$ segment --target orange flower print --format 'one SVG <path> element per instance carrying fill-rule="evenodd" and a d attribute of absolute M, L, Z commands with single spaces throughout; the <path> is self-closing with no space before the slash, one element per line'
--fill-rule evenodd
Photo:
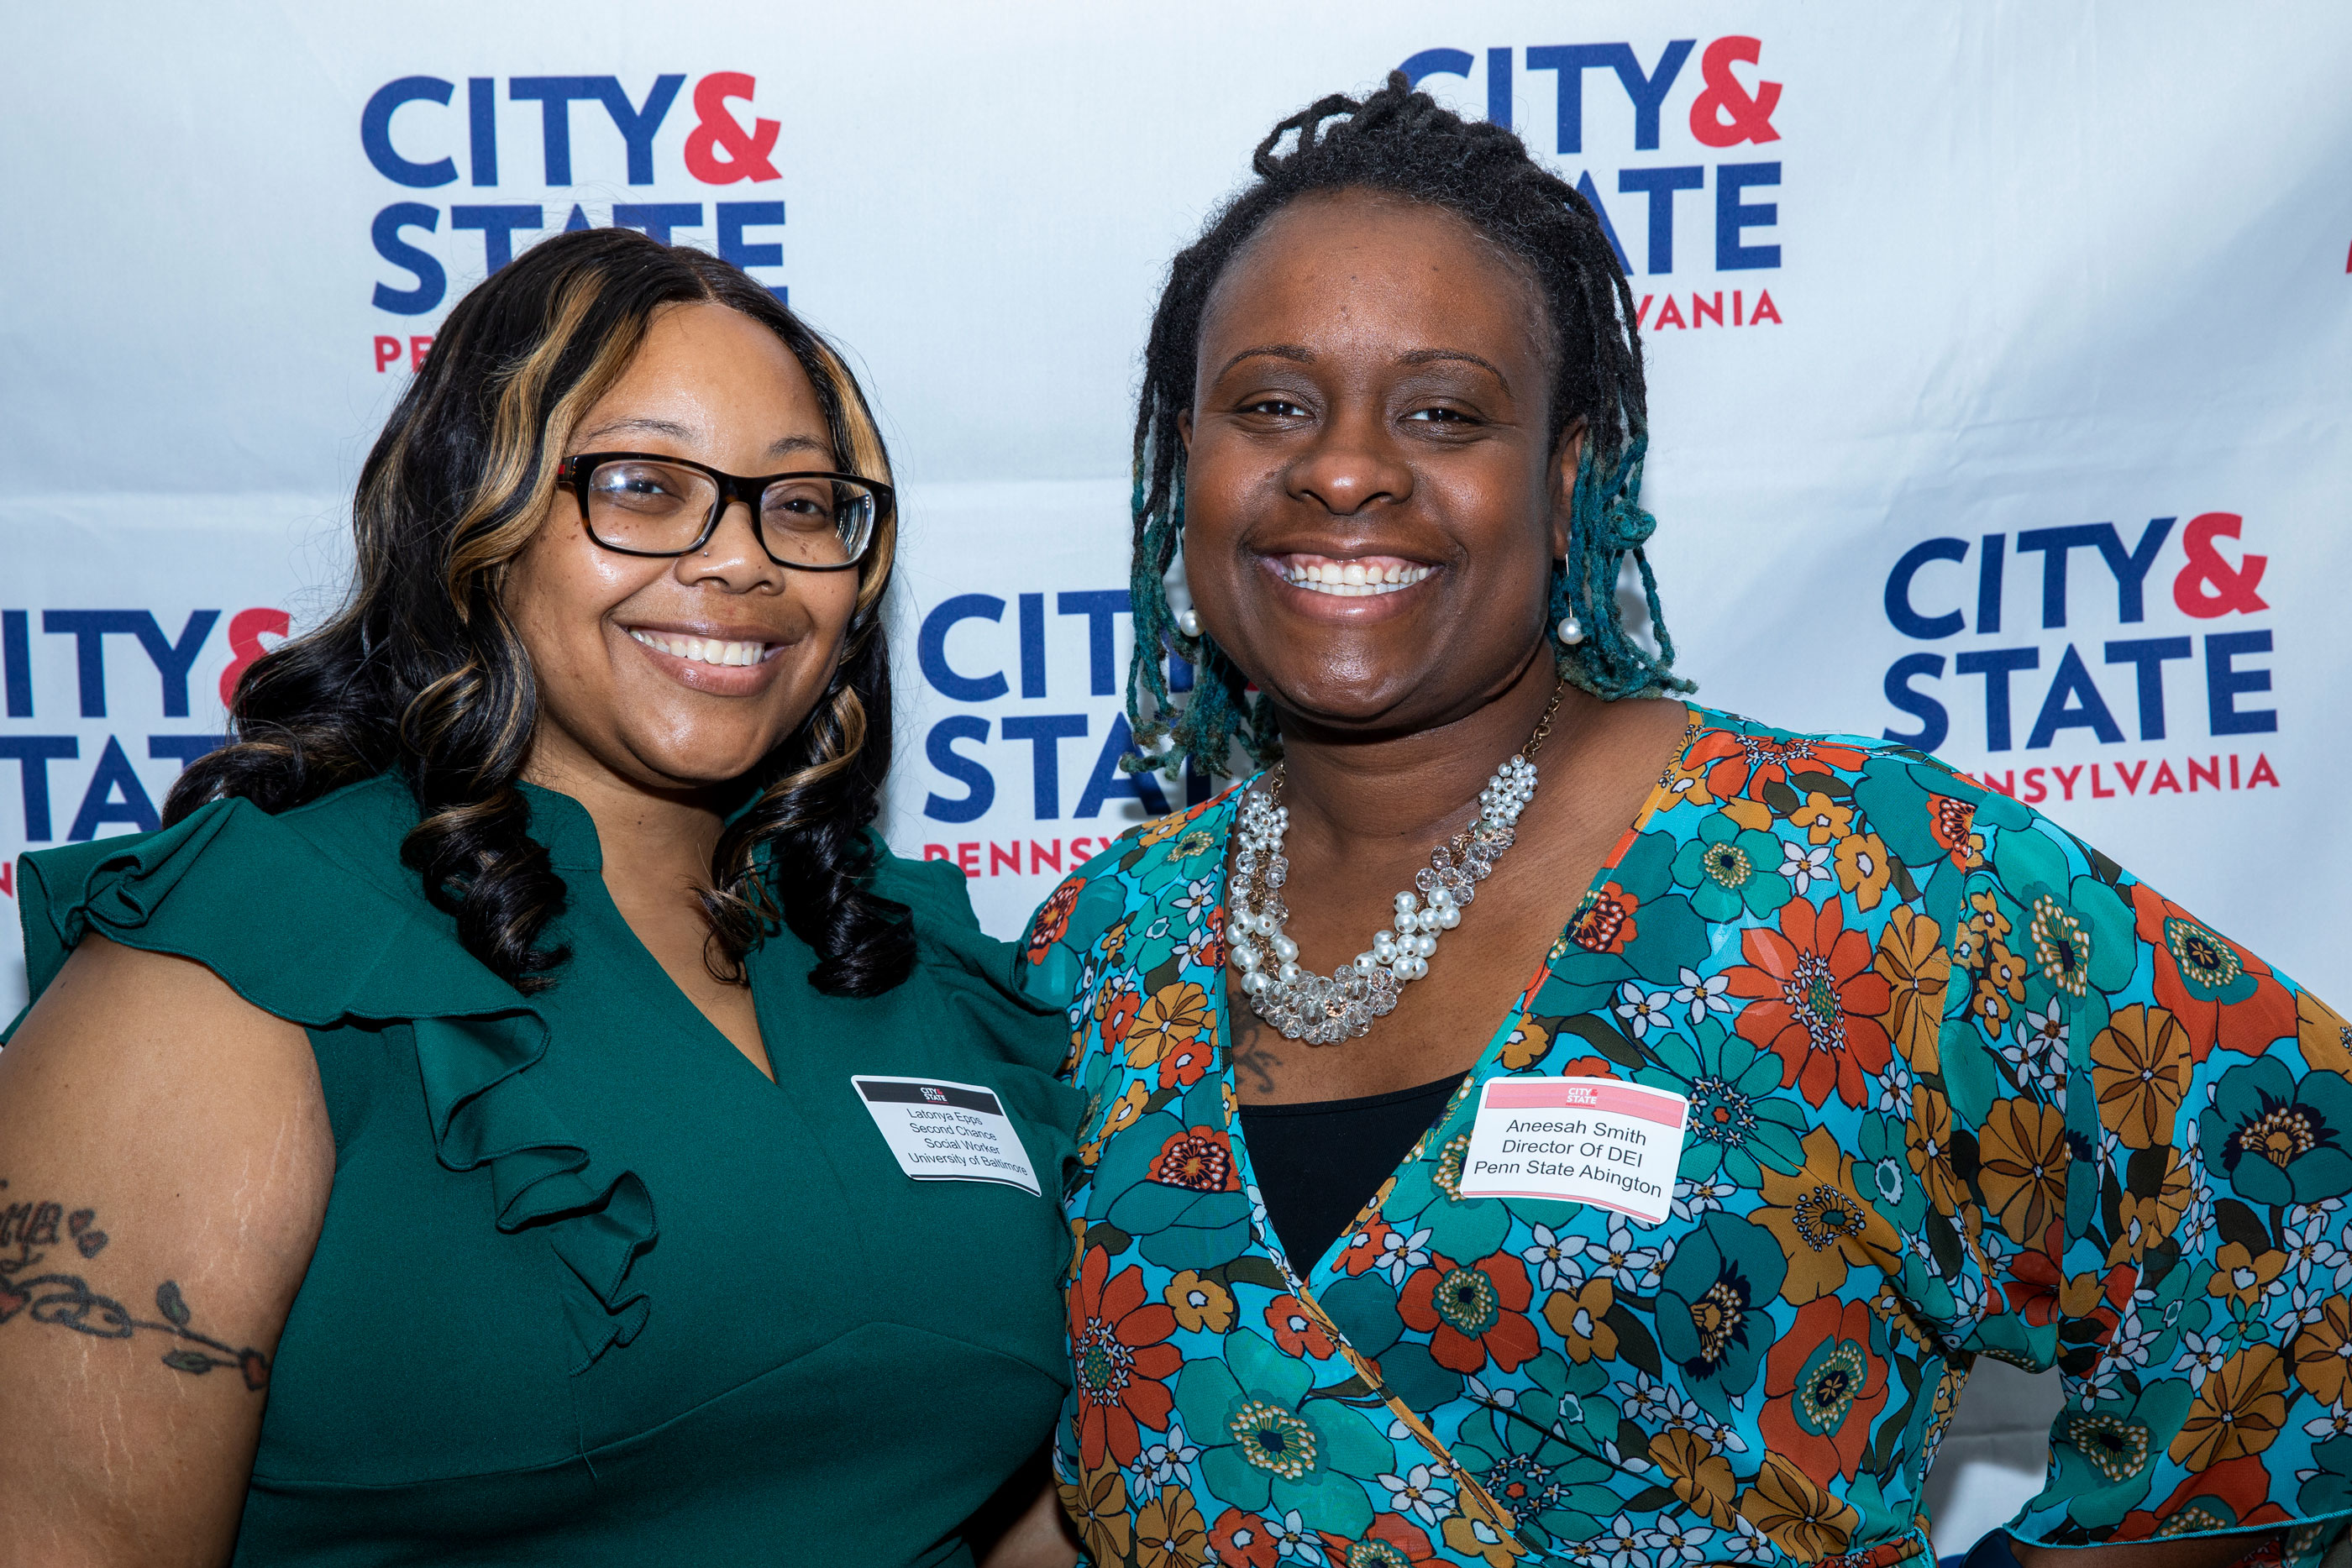
<path fill-rule="evenodd" d="M 1929 795 L 1927 803 L 1932 835 L 1954 864 L 1963 871 L 1974 870 L 1984 864 L 1982 835 L 1973 831 L 1974 804 L 1957 799 Z"/>
<path fill-rule="evenodd" d="M 1334 1344 L 1318 1320 L 1310 1314 L 1296 1296 L 1286 1292 L 1278 1296 L 1265 1308 L 1263 1316 L 1281 1349 L 1289 1355 L 1326 1359 L 1334 1354 Z"/>
<path fill-rule="evenodd" d="M 1767 1399 L 1758 1423 L 1771 1452 L 1790 1458 L 1807 1475 L 1825 1480 L 1831 1474 L 1851 1481 L 1861 1462 L 1872 1426 L 1887 1397 L 1887 1364 L 1872 1349 L 1874 1318 L 1867 1303 L 1822 1298 L 1800 1308 L 1792 1329 L 1776 1340 L 1767 1358 L 1764 1391 Z"/>
<path fill-rule="evenodd" d="M 2300 1026 L 2295 1001 L 2262 961 L 2142 883 L 2130 889 L 2137 936 L 2154 948 L 2154 990 L 2156 1001 L 2175 1015 L 2188 1030 L 2194 1059 L 2200 1063 L 2215 1046 L 2251 1056 L 2261 1055 L 2276 1039 L 2298 1034 Z"/>
<path fill-rule="evenodd" d="M 1429 1353 L 1437 1364 L 1465 1374 L 1479 1372 L 1490 1360 L 1504 1372 L 1514 1371 L 1540 1349 L 1540 1339 L 1525 1313 L 1533 1291 L 1520 1259 L 1503 1251 L 1462 1266 L 1433 1251 L 1429 1264 L 1409 1275 L 1399 1296 L 1399 1315 L 1410 1328 L 1433 1334 Z"/>
<path fill-rule="evenodd" d="M 1725 727 L 1708 730 L 1692 746 L 1682 767 L 1703 779 L 1708 791 L 1720 800 L 1741 794 L 1761 801 L 1765 784 L 1787 781 L 1792 774 L 1860 769 L 1868 758 L 1857 748 L 1815 738 L 1790 736 L 1772 737 L 1741 734 Z"/>
<path fill-rule="evenodd" d="M 1588 892 L 1570 925 L 1569 935 L 1579 946 L 1592 953 L 1619 953 L 1638 936 L 1638 929 L 1634 915 L 1640 900 L 1612 881 L 1598 890 Z"/>
<path fill-rule="evenodd" d="M 1097 992 L 1089 1012 L 1106 1049 L 1118 1050 L 1123 1046 L 1142 1005 L 1143 999 L 1130 977 L 1123 974 L 1108 977 Z"/>
<path fill-rule="evenodd" d="M 1196 1038 L 1173 1043 L 1159 1060 L 1157 1081 L 1160 1088 L 1186 1087 L 1199 1081 L 1213 1065 L 1214 1050 L 1205 1039 Z"/>
<path fill-rule="evenodd" d="M 1226 1509 L 1209 1535 L 1210 1560 L 1223 1568 L 1276 1568 L 1278 1545 L 1263 1517 L 1235 1509 Z"/>
<path fill-rule="evenodd" d="M 1150 1179 L 1163 1185 L 1206 1192 L 1229 1192 L 1241 1190 L 1230 1144 L 1225 1137 L 1208 1126 L 1195 1126 L 1169 1137 L 1150 1166 Z"/>
<path fill-rule="evenodd" d="M 1780 928 L 1750 927 L 1741 934 L 1745 967 L 1730 972 L 1728 990 L 1732 996 L 1749 998 L 1736 1020 L 1737 1033 L 1780 1057 L 1783 1087 L 1796 1085 L 1808 1103 L 1820 1107 L 1833 1089 L 1844 1104 L 1860 1107 L 1869 1097 L 1864 1076 L 1884 1070 L 1891 1057 L 1891 1041 L 1881 1019 L 1888 1012 L 1893 993 L 1886 978 L 1874 967 L 1871 943 L 1861 932 L 1844 930 L 1839 903 L 1817 906 L 1799 897 L 1780 907 Z"/>
<path fill-rule="evenodd" d="M 1339 1268 L 1343 1274 L 1352 1278 L 1382 1266 L 1391 1230 L 1384 1219 L 1375 1217 L 1348 1235 L 1339 1259 Z"/>
<path fill-rule="evenodd" d="M 1025 951 L 1028 962 L 1034 966 L 1042 965 L 1053 946 L 1065 934 L 1071 915 L 1086 883 L 1082 879 L 1073 877 L 1056 888 L 1041 907 L 1033 923 Z"/>
<path fill-rule="evenodd" d="M 1108 1253 L 1097 1247 L 1087 1253 L 1077 1281 L 1068 1294 L 1070 1343 L 1076 1386 L 1074 1396 L 1084 1467 L 1091 1472 L 1108 1455 L 1121 1466 L 1133 1464 L 1140 1451 L 1139 1424 L 1164 1431 L 1174 1401 L 1166 1382 L 1182 1366 L 1182 1354 L 1166 1342 L 1177 1327 L 1175 1313 L 1163 1302 L 1148 1299 L 1143 1270 L 1139 1264 L 1109 1278 Z"/>

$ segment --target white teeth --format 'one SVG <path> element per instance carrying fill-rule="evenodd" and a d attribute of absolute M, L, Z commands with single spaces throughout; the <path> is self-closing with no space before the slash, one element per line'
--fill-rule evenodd
<path fill-rule="evenodd" d="M 1342 597 L 1365 597 L 1394 592 L 1420 582 L 1430 576 L 1434 568 L 1419 565 L 1400 566 L 1394 563 L 1369 566 L 1361 561 L 1321 561 L 1300 564 L 1295 561 L 1283 569 L 1286 581 L 1315 592 Z"/>
<path fill-rule="evenodd" d="M 771 653 L 772 645 L 762 642 L 726 642 L 716 639 L 660 633 L 630 627 L 627 633 L 641 643 L 688 661 L 720 666 L 749 666 L 762 663 Z"/>

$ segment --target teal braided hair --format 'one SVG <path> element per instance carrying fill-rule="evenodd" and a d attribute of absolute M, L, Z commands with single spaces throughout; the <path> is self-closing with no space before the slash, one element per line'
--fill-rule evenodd
<path fill-rule="evenodd" d="M 1277 124 L 1253 155 L 1256 182 L 1234 197 L 1173 263 L 1150 331 L 1133 447 L 1131 604 L 1136 640 L 1129 678 L 1128 717 L 1139 750 L 1122 764 L 1132 772 L 1189 765 L 1202 776 L 1229 772 L 1235 747 L 1262 766 L 1280 748 L 1270 705 L 1210 637 L 1184 635 L 1167 604 L 1165 578 L 1181 548 L 1185 482 L 1178 422 L 1191 406 L 1201 324 L 1211 292 L 1233 257 L 1276 211 L 1302 194 L 1355 188 L 1381 191 L 1449 209 L 1527 267 L 1549 310 L 1554 362 L 1550 434 L 1555 444 L 1575 425 L 1583 428 L 1567 557 L 1553 567 L 1549 611 L 1553 624 L 1572 614 L 1587 635 L 1557 653 L 1562 677 L 1606 700 L 1694 689 L 1672 671 L 1674 650 L 1645 549 L 1656 521 L 1638 502 L 1647 444 L 1645 384 L 1633 299 L 1613 245 L 1584 196 L 1538 163 L 1507 127 L 1462 120 L 1393 72 L 1384 87 L 1360 100 L 1332 94 Z M 1623 625 L 1616 589 L 1627 556 L 1635 561 L 1658 651 L 1650 653 Z M 1165 656 L 1171 652 L 1194 664 L 1195 685 L 1181 708 L 1171 694 Z M 1292 151 L 1275 151 L 1294 131 Z"/>

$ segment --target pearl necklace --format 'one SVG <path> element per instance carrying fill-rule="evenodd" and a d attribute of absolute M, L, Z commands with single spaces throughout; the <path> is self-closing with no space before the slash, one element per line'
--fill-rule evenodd
<path fill-rule="evenodd" d="M 1376 932 L 1371 946 L 1326 977 L 1300 968 L 1297 944 L 1284 930 L 1288 912 L 1281 896 L 1289 869 L 1283 849 L 1290 815 L 1280 800 L 1285 771 L 1278 763 L 1265 784 L 1249 791 L 1242 806 L 1232 894 L 1233 964 L 1242 971 L 1241 988 L 1256 1014 L 1287 1038 L 1322 1046 L 1365 1035 L 1374 1019 L 1395 1009 L 1403 985 L 1426 976 L 1441 934 L 1457 927 L 1475 889 L 1515 841 L 1515 825 L 1536 790 L 1537 772 L 1532 760 L 1549 732 L 1564 688 L 1558 687 L 1527 745 L 1498 768 L 1478 797 L 1479 814 L 1469 826 L 1436 849 L 1414 880 L 1419 892 L 1399 892 L 1393 900 L 1395 929 Z"/>

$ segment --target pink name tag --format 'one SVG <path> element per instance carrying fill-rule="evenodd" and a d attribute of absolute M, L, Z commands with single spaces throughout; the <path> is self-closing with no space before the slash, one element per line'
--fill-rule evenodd
<path fill-rule="evenodd" d="M 1647 1225 L 1656 1225 L 1669 1217 L 1688 1112 L 1688 1099 L 1668 1091 L 1609 1079 L 1503 1077 L 1485 1083 L 1459 1184 L 1462 1197 L 1539 1198 L 1583 1203 L 1625 1214 Z"/>

